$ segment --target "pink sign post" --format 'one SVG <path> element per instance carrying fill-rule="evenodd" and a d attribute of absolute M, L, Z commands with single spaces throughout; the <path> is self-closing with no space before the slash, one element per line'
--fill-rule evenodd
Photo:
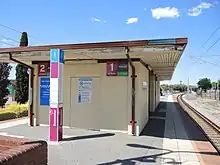
<path fill-rule="evenodd" d="M 64 58 L 64 54 L 63 50 L 57 49 L 51 49 L 50 54 L 50 112 L 49 116 L 50 134 L 50 141 L 57 142 L 61 140 L 62 140 L 63 136 L 63 72 Z"/>

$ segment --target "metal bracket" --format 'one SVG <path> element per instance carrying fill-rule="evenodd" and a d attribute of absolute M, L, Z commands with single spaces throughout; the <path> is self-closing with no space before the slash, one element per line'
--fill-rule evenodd
<path fill-rule="evenodd" d="M 136 75 L 132 75 L 129 77 L 135 78 L 138 76 Z"/>

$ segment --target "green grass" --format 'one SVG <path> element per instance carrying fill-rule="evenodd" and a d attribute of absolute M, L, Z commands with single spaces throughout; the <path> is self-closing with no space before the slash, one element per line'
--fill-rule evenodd
<path fill-rule="evenodd" d="M 12 119 L 28 116 L 28 104 L 12 104 L 10 105 L 6 108 L 1 108 L 0 111 L 0 121 L 2 121 Z"/>

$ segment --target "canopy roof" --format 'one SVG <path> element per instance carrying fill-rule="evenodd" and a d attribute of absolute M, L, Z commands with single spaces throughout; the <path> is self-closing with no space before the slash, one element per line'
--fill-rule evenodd
<path fill-rule="evenodd" d="M 154 72 L 157 76 L 159 80 L 170 80 L 182 54 L 188 42 L 187 38 L 176 38 L 172 39 L 166 39 L 144 40 L 128 41 L 106 42 L 89 43 L 71 44 L 55 45 L 33 46 L 26 47 L 4 48 L 0 48 L 0 60 L 4 62 L 11 62 L 9 59 L 9 53 L 11 53 L 14 58 L 25 63 L 30 64 L 34 61 L 49 61 L 49 53 L 50 49 L 55 48 L 63 49 L 65 53 L 65 61 L 76 60 L 87 60 L 110 59 L 126 59 L 126 54 L 125 47 L 128 47 L 130 51 L 129 54 L 131 58 L 140 59 L 150 67 Z"/>

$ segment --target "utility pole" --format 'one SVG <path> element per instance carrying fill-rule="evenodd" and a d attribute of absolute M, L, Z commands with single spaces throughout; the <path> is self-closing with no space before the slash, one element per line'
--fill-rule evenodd
<path fill-rule="evenodd" d="M 220 80 L 218 80 L 217 83 L 217 90 L 219 99 L 220 101 L 220 87 L 219 89 L 220 83 L 219 85 Z"/>
<path fill-rule="evenodd" d="M 188 82 L 187 91 L 189 94 L 189 79 L 188 77 Z"/>
<path fill-rule="evenodd" d="M 214 92 L 215 90 L 215 101 L 217 99 L 217 95 L 218 87 L 218 83 L 219 82 L 215 83 Z"/>

